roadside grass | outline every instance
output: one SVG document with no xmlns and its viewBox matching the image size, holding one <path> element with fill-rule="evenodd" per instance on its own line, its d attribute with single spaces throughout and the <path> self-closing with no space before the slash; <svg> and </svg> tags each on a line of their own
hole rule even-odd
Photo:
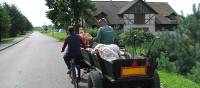
<svg viewBox="0 0 200 88">
<path fill-rule="evenodd" d="M 47 35 L 53 37 L 62 41 L 66 38 L 67 34 L 66 33 L 54 32 L 46 32 L 48 33 L 44 33 Z"/>
<path fill-rule="evenodd" d="M 12 43 L 15 38 L 13 37 L 11 38 L 3 38 L 1 44 Z"/>
<path fill-rule="evenodd" d="M 25 36 L 29 34 L 33 33 L 33 31 L 29 31 L 25 33 L 20 35 L 19 33 L 16 37 L 11 37 L 3 38 L 1 42 L 0 43 L 0 44 L 4 44 L 11 43 L 17 38 Z"/>
<path fill-rule="evenodd" d="M 183 76 L 173 73 L 168 73 L 163 71 L 159 71 L 159 74 L 161 82 L 164 88 L 200 88 L 200 85 L 188 79 Z"/>
</svg>

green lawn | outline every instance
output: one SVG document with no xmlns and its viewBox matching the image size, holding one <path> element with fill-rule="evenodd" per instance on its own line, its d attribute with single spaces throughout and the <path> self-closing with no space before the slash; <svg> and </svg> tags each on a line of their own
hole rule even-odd
<svg viewBox="0 0 200 88">
<path fill-rule="evenodd" d="M 164 88 L 200 88 L 200 87 L 197 83 L 190 81 L 192 80 L 187 79 L 184 77 L 180 75 L 178 75 L 174 73 L 169 73 L 161 71 L 159 71 L 159 74 L 162 85 L 163 83 Z"/>
<path fill-rule="evenodd" d="M 48 34 L 46 35 L 53 37 L 60 40 L 64 40 L 66 38 L 67 34 L 65 33 L 53 32 L 55 33 L 49 32 L 44 34 Z"/>
<path fill-rule="evenodd" d="M 3 38 L 1 43 L 4 44 L 14 42 L 12 41 L 16 38 Z"/>
</svg>

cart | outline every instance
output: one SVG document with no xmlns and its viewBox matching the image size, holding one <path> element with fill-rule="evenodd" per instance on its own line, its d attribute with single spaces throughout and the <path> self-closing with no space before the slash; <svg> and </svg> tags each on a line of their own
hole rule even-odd
<svg viewBox="0 0 200 88">
<path fill-rule="evenodd" d="M 145 57 L 142 59 L 136 58 L 132 59 L 127 53 L 124 54 L 126 58 L 127 59 L 117 59 L 112 61 L 108 61 L 100 57 L 98 53 L 91 53 L 91 51 L 86 49 L 82 49 L 81 51 L 83 56 L 83 62 L 87 65 L 90 70 L 89 69 L 88 83 L 88 87 L 91 88 L 160 88 L 160 83 L 159 76 L 157 72 L 157 64 L 156 59 L 149 56 L 150 57 Z"/>
</svg>

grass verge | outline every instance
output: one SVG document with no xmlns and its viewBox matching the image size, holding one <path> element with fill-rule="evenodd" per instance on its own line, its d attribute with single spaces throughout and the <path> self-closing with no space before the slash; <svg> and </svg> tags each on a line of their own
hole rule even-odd
<svg viewBox="0 0 200 88">
<path fill-rule="evenodd" d="M 161 71 L 159 71 L 159 74 L 162 85 L 163 83 L 164 88 L 200 88 L 200 86 L 196 83 L 184 77 L 185 76 L 178 75 L 174 73 L 169 73 Z"/>
<path fill-rule="evenodd" d="M 68 35 L 66 33 L 54 32 L 55 33 L 50 32 L 48 32 L 44 34 L 48 34 L 46 35 L 50 36 L 63 41 L 66 37 Z"/>
<path fill-rule="evenodd" d="M 14 37 L 12 38 L 3 38 L 1 43 L 4 44 L 8 43 L 12 43 L 15 38 Z"/>
</svg>

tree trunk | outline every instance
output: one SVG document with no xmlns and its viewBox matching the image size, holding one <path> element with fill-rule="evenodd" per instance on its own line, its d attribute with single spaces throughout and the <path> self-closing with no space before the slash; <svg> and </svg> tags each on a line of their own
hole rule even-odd
<svg viewBox="0 0 200 88">
<path fill-rule="evenodd" d="M 79 34 L 79 15 L 78 8 L 76 6 L 78 5 L 78 1 L 76 0 L 74 2 L 74 12 L 75 26 L 75 30 L 76 34 Z"/>
</svg>

